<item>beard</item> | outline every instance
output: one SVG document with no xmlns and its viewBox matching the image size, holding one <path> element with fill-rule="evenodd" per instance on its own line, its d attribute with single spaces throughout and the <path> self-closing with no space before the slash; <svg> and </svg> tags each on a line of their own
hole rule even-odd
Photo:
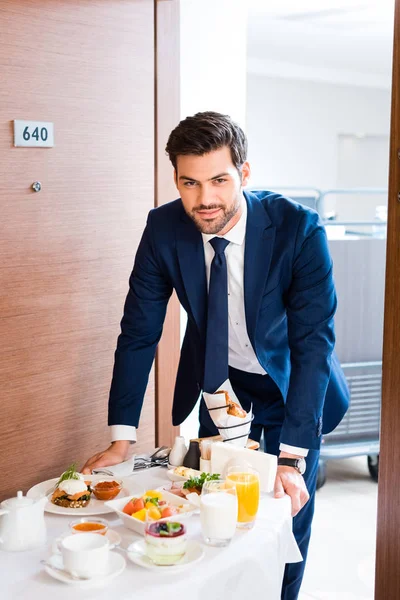
<svg viewBox="0 0 400 600">
<path fill-rule="evenodd" d="M 192 220 L 200 232 L 206 234 L 217 234 L 224 229 L 231 219 L 235 216 L 239 209 L 241 204 L 241 195 L 239 194 L 235 199 L 233 205 L 229 208 L 221 204 L 201 205 L 192 210 L 188 215 Z M 221 212 L 215 217 L 208 219 L 202 218 L 197 215 L 198 210 L 215 210 L 220 208 L 222 212 Z"/>
</svg>

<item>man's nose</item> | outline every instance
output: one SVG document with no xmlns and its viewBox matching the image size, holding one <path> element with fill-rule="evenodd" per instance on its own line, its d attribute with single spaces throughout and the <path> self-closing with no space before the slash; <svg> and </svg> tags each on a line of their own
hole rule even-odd
<svg viewBox="0 0 400 600">
<path fill-rule="evenodd" d="M 197 200 L 198 200 L 198 204 L 200 204 L 205 207 L 207 207 L 216 203 L 216 200 L 215 195 L 212 190 L 205 188 L 201 188 L 199 192 Z"/>
</svg>

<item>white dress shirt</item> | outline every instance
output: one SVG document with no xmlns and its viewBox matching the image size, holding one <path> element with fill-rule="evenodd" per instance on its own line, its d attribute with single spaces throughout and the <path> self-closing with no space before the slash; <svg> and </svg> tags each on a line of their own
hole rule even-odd
<svg viewBox="0 0 400 600">
<path fill-rule="evenodd" d="M 243 196 L 241 208 L 242 212 L 240 219 L 224 236 L 215 236 L 215 234 L 202 234 L 203 241 L 207 281 L 207 286 L 209 283 L 211 263 L 214 256 L 214 250 L 209 241 L 215 237 L 222 237 L 230 242 L 225 251 L 228 274 L 228 316 L 229 320 L 228 331 L 229 352 L 228 361 L 230 366 L 242 371 L 263 375 L 267 373 L 259 362 L 252 347 L 246 328 L 244 297 L 244 262 L 245 240 L 247 217 L 247 204 Z M 136 441 L 136 427 L 121 425 L 112 425 L 111 430 L 112 441 L 123 439 L 127 440 Z M 308 450 L 280 443 L 280 450 L 297 455 L 307 456 Z"/>
</svg>

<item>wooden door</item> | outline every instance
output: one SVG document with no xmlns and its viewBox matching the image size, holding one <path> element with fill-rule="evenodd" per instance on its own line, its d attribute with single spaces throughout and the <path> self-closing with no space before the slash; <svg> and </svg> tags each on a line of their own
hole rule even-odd
<svg viewBox="0 0 400 600">
<path fill-rule="evenodd" d="M 383 379 L 381 425 L 379 476 L 376 563 L 376 579 L 375 596 L 376 600 L 398 600 L 400 596 L 400 577 L 399 573 L 400 557 L 400 463 L 398 459 L 400 444 L 400 374 L 399 363 L 400 341 L 400 181 L 400 0 L 396 0 L 395 13 L 392 94 L 391 134 L 389 180 L 388 221 L 386 276 L 383 355 Z"/>
<path fill-rule="evenodd" d="M 180 99 L 179 22 L 180 18 L 179 7 L 180 0 L 156 1 L 156 206 L 176 199 L 178 195 L 173 178 L 173 168 L 164 150 L 170 133 L 180 121 Z M 172 426 L 172 408 L 175 382 L 180 352 L 180 306 L 175 292 L 169 303 L 162 336 L 157 351 L 155 374 L 156 390 L 156 444 L 172 446 L 175 436 L 179 434 L 179 428 Z"/>
<path fill-rule="evenodd" d="M 108 444 L 107 405 L 115 345 L 134 256 L 149 210 L 154 206 L 154 0 L 3 0 L 0 5 L 0 190 L 1 211 L 0 232 L 0 384 L 1 406 L 0 433 L 0 499 L 59 473 L 75 459 L 79 464 Z M 13 148 L 12 123 L 14 119 L 53 121 L 55 129 L 55 148 Z M 154 380 L 151 376 L 142 414 L 138 449 L 154 447 Z M 43 190 L 35 194 L 30 185 L 40 180 Z"/>
</svg>

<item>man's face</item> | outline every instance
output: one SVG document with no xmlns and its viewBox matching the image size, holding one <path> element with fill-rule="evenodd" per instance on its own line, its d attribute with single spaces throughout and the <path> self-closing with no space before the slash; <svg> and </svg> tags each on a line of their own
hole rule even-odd
<svg viewBox="0 0 400 600">
<path fill-rule="evenodd" d="M 175 182 L 181 197 L 185 211 L 202 233 L 211 234 L 225 234 L 239 219 L 241 215 L 239 210 L 242 199 L 242 186 L 246 185 L 249 179 L 250 171 L 248 163 L 244 163 L 240 174 L 233 164 L 229 147 L 226 146 L 201 156 L 193 155 L 178 155 L 177 160 L 177 170 L 175 174 Z"/>
</svg>

